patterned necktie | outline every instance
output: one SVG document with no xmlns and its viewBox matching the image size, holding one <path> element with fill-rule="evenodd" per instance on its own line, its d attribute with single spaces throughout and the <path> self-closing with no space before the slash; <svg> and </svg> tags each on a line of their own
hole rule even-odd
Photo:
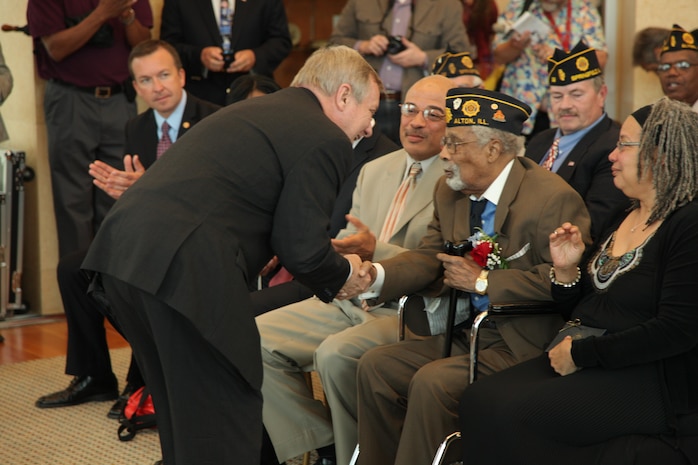
<svg viewBox="0 0 698 465">
<path fill-rule="evenodd" d="M 232 14 L 231 3 L 234 7 L 234 0 L 222 0 L 220 8 L 220 19 L 219 26 L 222 42 L 221 46 L 224 52 L 228 54 L 231 50 Z"/>
<path fill-rule="evenodd" d="M 392 236 L 395 228 L 401 215 L 404 210 L 409 192 L 411 191 L 416 183 L 416 178 L 422 170 L 420 163 L 413 163 L 411 167 L 408 175 L 403 181 L 399 187 L 394 197 L 387 215 L 378 240 L 387 243 Z"/>
<path fill-rule="evenodd" d="M 172 141 L 170 137 L 169 132 L 170 127 L 166 120 L 164 121 L 161 127 L 162 135 L 158 143 L 156 153 L 156 158 L 158 159 L 169 149 L 172 144 Z"/>
<path fill-rule="evenodd" d="M 482 229 L 482 215 L 487 205 L 487 200 L 483 198 L 484 199 L 478 200 L 471 200 L 470 219 L 470 233 L 471 235 L 475 234 L 477 228 Z"/>
<path fill-rule="evenodd" d="M 544 161 L 543 168 L 552 171 L 553 165 L 555 160 L 559 154 L 559 144 L 560 138 L 556 138 L 552 144 L 548 158 Z"/>
</svg>

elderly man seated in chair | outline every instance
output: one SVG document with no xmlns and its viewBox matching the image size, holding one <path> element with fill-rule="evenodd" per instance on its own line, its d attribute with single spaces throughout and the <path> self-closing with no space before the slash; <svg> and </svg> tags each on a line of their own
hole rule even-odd
<svg viewBox="0 0 698 465">
<path fill-rule="evenodd" d="M 446 98 L 447 130 L 441 155 L 447 175 L 437 183 L 434 200 L 434 218 L 418 248 L 373 265 L 374 280 L 369 291 L 376 293 L 378 302 L 417 292 L 435 295 L 443 293 L 442 284 L 460 291 L 459 307 L 470 308 L 472 313 L 486 309 L 489 302 L 550 301 L 550 256 L 547 237 L 561 222 L 570 221 L 581 223 L 585 241 L 589 241 L 590 219 L 583 200 L 565 181 L 526 158 L 517 157 L 523 147 L 522 126 L 531 111 L 528 105 L 501 93 L 479 89 L 456 88 L 449 91 Z M 444 336 L 435 336 L 378 347 L 368 351 L 360 360 L 358 369 L 359 465 L 388 464 L 410 465 L 430 463 L 438 445 L 447 434 L 457 430 L 458 402 L 468 382 L 468 344 L 465 331 L 455 331 L 451 358 L 442 359 Z M 556 315 L 535 317 L 516 317 L 481 330 L 479 364 L 480 376 L 492 373 L 539 355 L 560 326 L 561 319 Z M 456 244 L 470 240 L 476 247 L 464 256 L 442 254 L 446 241 Z M 429 300 L 426 309 L 432 323 L 444 311 L 449 298 Z M 435 324 L 431 333 L 439 333 Z"/>
</svg>

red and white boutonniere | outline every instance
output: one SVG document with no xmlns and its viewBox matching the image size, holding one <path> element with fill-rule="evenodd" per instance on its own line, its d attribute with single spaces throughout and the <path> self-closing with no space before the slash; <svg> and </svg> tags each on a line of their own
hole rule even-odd
<svg viewBox="0 0 698 465">
<path fill-rule="evenodd" d="M 499 245 L 496 241 L 497 235 L 491 236 L 487 235 L 478 227 L 476 233 L 468 239 L 471 243 L 473 247 L 470 253 L 475 262 L 479 265 L 488 270 L 498 269 L 508 269 L 508 260 L 501 256 L 501 250 Z"/>
</svg>

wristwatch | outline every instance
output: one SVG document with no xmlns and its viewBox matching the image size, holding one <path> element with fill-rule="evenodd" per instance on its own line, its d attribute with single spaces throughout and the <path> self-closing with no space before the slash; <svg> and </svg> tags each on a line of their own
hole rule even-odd
<svg viewBox="0 0 698 465">
<path fill-rule="evenodd" d="M 488 276 L 489 270 L 483 269 L 478 277 L 477 277 L 475 285 L 475 290 L 478 294 L 483 295 L 487 294 L 488 284 Z"/>
</svg>

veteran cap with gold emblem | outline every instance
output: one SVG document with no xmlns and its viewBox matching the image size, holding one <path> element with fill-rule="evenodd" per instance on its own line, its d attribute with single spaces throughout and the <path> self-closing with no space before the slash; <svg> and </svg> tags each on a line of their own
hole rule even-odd
<svg viewBox="0 0 698 465">
<path fill-rule="evenodd" d="M 467 75 L 481 76 L 471 57 L 469 52 L 454 53 L 449 51 L 447 51 L 437 57 L 432 67 L 432 75 L 442 75 L 448 78 L 452 78 Z"/>
<path fill-rule="evenodd" d="M 698 51 L 698 46 L 696 42 L 696 35 L 683 29 L 680 25 L 674 24 L 668 37 L 661 48 L 661 53 L 688 50 Z"/>
<path fill-rule="evenodd" d="M 449 90 L 446 97 L 446 119 L 447 127 L 478 126 L 488 127 L 520 135 L 524 123 L 530 115 L 531 109 L 528 105 L 514 98 L 499 92 L 476 88 L 455 88 Z"/>
<path fill-rule="evenodd" d="M 595 50 L 587 45 L 584 41 L 579 41 L 571 51 L 567 52 L 560 49 L 555 49 L 553 56 L 548 59 L 548 84 L 554 86 L 564 86 L 577 82 L 593 78 L 602 74 L 602 71 Z"/>
</svg>

